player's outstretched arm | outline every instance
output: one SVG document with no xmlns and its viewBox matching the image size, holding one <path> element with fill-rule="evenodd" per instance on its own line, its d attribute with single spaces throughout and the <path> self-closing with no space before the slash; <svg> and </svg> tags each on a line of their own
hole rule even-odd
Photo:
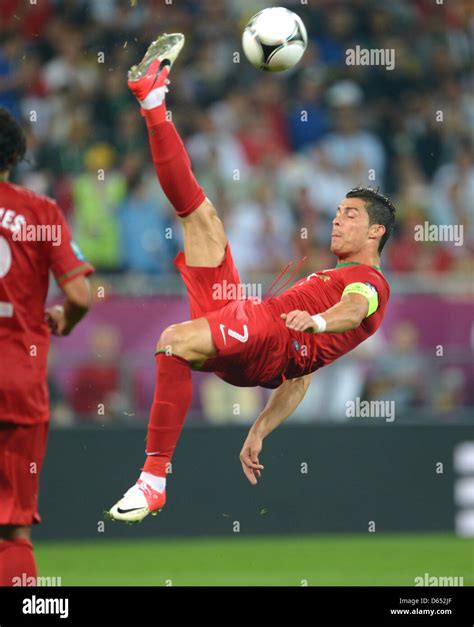
<svg viewBox="0 0 474 627">
<path fill-rule="evenodd" d="M 285 320 L 287 327 L 293 330 L 302 332 L 317 333 L 325 332 L 332 333 L 345 332 L 357 328 L 362 322 L 367 315 L 370 315 L 369 302 L 367 298 L 361 294 L 349 293 L 343 296 L 340 302 L 335 305 L 324 312 L 315 316 L 311 316 L 309 312 L 297 310 L 292 311 L 287 314 L 282 313 L 281 318 Z"/>
<path fill-rule="evenodd" d="M 259 462 L 258 457 L 262 449 L 262 440 L 293 413 L 304 397 L 311 381 L 311 375 L 306 375 L 302 377 L 288 380 L 273 391 L 266 405 L 252 426 L 241 450 L 240 457 L 244 474 L 252 485 L 256 485 L 258 479 L 261 475 L 262 466 Z"/>
<path fill-rule="evenodd" d="M 69 335 L 72 330 L 85 315 L 90 308 L 91 300 L 91 292 L 89 280 L 82 275 L 61 286 L 66 298 L 63 305 L 58 305 L 45 310 L 45 319 L 54 335 L 63 336 Z"/>
</svg>

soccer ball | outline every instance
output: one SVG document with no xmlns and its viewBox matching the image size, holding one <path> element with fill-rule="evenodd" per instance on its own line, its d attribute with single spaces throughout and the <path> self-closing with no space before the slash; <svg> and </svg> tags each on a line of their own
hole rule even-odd
<svg viewBox="0 0 474 627">
<path fill-rule="evenodd" d="M 245 27 L 242 38 L 242 45 L 245 54 L 250 63 L 259 69 L 271 72 L 278 72 L 290 69 L 298 63 L 304 54 L 308 41 L 306 28 L 300 17 L 288 9 L 280 7 L 266 8 L 254 15 Z"/>
</svg>

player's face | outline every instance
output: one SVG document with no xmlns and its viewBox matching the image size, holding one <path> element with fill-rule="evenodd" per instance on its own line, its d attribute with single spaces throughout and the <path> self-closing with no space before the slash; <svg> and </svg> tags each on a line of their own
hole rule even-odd
<svg viewBox="0 0 474 627">
<path fill-rule="evenodd" d="M 355 254 L 366 248 L 369 242 L 369 217 L 365 207 L 365 203 L 362 199 L 354 198 L 345 198 L 338 208 L 332 224 L 331 251 L 340 258 L 351 254 Z"/>
</svg>

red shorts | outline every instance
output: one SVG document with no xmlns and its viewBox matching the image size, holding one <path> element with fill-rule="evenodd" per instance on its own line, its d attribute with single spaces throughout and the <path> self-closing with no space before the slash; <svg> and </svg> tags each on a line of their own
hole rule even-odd
<svg viewBox="0 0 474 627">
<path fill-rule="evenodd" d="M 242 299 L 234 299 L 240 284 L 240 278 L 228 244 L 224 259 L 218 267 L 191 267 L 186 265 L 184 253 L 180 251 L 175 260 L 175 265 L 178 269 L 186 286 L 190 302 L 191 318 L 205 317 L 209 323 L 214 344 L 217 351 L 217 356 L 207 360 L 201 370 L 213 372 L 224 380 L 236 386 L 249 387 L 258 385 L 270 388 L 278 387 L 285 379 L 284 372 L 288 364 L 291 350 L 291 338 L 284 321 L 277 317 L 267 304 L 256 298 Z"/>
<path fill-rule="evenodd" d="M 39 476 L 45 454 L 49 422 L 42 422 L 34 425 L 20 425 L 9 423 L 0 423 L 0 525 L 13 525 L 28 526 L 42 521 L 37 510 L 39 483 Z"/>
</svg>

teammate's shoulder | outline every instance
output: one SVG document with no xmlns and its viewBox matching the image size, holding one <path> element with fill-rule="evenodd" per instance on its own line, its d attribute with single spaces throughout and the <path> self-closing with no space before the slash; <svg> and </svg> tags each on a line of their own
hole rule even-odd
<svg viewBox="0 0 474 627">
<path fill-rule="evenodd" d="M 10 191 L 35 206 L 40 206 L 45 205 L 57 207 L 56 201 L 52 198 L 48 196 L 40 194 L 28 188 L 14 183 L 8 182 L 7 184 Z"/>
</svg>

